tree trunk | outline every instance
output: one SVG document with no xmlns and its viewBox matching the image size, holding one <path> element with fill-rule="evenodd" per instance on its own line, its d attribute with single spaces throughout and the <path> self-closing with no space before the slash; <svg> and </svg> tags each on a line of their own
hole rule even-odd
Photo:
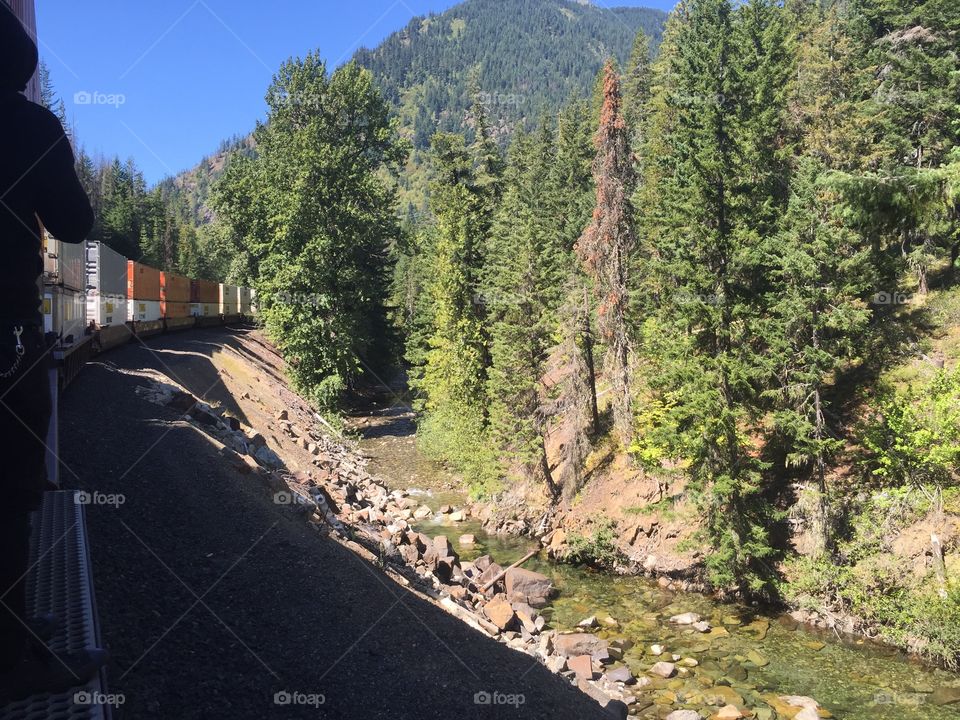
<svg viewBox="0 0 960 720">
<path fill-rule="evenodd" d="M 596 375 L 594 357 L 594 343 L 590 317 L 590 306 L 588 292 L 585 287 L 584 292 L 583 323 L 582 336 L 590 393 L 592 424 L 592 431 L 595 435 L 599 431 L 600 424 L 596 385 Z"/>
</svg>

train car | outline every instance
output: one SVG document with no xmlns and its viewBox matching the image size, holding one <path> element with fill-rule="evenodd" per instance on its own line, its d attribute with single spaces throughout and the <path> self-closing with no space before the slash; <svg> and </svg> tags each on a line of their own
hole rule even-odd
<svg viewBox="0 0 960 720">
<path fill-rule="evenodd" d="M 184 329 L 195 326 L 195 319 L 190 310 L 191 288 L 191 280 L 187 277 L 163 271 L 160 275 L 161 313 L 166 331 Z"/>
<path fill-rule="evenodd" d="M 207 326 L 221 324 L 219 286 L 218 282 L 203 280 L 191 280 L 191 289 L 190 312 L 195 317 L 197 326 Z"/>
<path fill-rule="evenodd" d="M 251 288 L 241 287 L 239 289 L 239 309 L 241 314 L 245 317 L 253 317 L 252 302 L 252 292 Z"/>
<path fill-rule="evenodd" d="M 130 340 L 132 330 L 127 324 L 129 309 L 127 290 L 128 260 L 101 242 L 88 241 L 86 245 L 86 303 L 87 323 L 93 329 L 96 348 L 98 352 L 120 345 Z"/>
<path fill-rule="evenodd" d="M 219 285 L 219 298 L 220 314 L 224 323 L 235 323 L 241 321 L 240 300 L 240 289 L 238 286 L 221 283 Z"/>
<path fill-rule="evenodd" d="M 160 271 L 144 264 L 133 261 L 128 261 L 127 282 L 127 297 L 129 305 L 128 320 L 134 333 L 141 337 L 147 337 L 164 331 L 164 324 L 161 310 L 160 279 Z"/>
<path fill-rule="evenodd" d="M 48 233 L 44 231 L 43 244 L 42 308 L 44 321 L 44 332 L 55 339 L 52 353 L 60 370 L 58 378 L 60 386 L 66 385 L 79 373 L 80 369 L 93 355 L 93 340 L 87 328 L 86 311 L 84 244 L 62 243 Z"/>
</svg>

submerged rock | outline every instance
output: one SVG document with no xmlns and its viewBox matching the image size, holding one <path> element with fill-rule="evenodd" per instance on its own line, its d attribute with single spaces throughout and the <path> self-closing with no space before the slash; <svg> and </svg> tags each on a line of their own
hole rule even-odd
<svg viewBox="0 0 960 720">
<path fill-rule="evenodd" d="M 648 672 L 654 675 L 665 678 L 671 678 L 676 672 L 676 668 L 673 663 L 661 661 L 656 663 L 650 668 Z"/>
</svg>

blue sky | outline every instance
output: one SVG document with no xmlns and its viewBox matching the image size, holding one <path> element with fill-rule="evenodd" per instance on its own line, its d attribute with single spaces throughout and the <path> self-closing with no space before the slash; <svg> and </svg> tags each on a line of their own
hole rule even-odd
<svg viewBox="0 0 960 720">
<path fill-rule="evenodd" d="M 194 0 L 37 0 L 40 51 L 50 68 L 55 87 L 65 102 L 69 119 L 88 153 L 134 157 L 151 183 L 192 166 L 231 135 L 248 132 L 265 114 L 264 93 L 276 68 L 286 59 L 318 48 L 332 67 L 348 60 L 357 47 L 375 45 L 417 15 L 441 11 L 457 3 L 453 0 Z M 634 5 L 670 9 L 676 0 L 598 0 L 598 6 Z"/>
</svg>

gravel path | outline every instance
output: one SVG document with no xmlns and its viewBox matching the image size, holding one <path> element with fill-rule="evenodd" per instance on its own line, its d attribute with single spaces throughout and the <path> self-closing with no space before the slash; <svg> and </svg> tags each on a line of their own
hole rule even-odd
<svg viewBox="0 0 960 720">
<path fill-rule="evenodd" d="M 192 330 L 125 346 L 105 355 L 85 370 L 61 399 L 61 456 L 63 485 L 104 495 L 122 494 L 124 503 L 91 505 L 88 510 L 95 585 L 105 641 L 111 651 L 110 690 L 125 697 L 116 718 L 385 718 L 414 720 L 507 717 L 511 718 L 610 719 L 594 702 L 532 660 L 475 631 L 400 586 L 342 546 L 319 535 L 288 509 L 273 504 L 261 484 L 224 463 L 206 436 L 179 420 L 178 413 L 137 396 L 134 388 L 147 382 L 122 370 L 152 368 L 169 374 L 197 396 L 210 398 L 223 390 L 209 356 L 218 345 L 235 342 L 231 330 Z M 500 702 L 523 696 L 523 705 L 476 704 L 475 693 L 501 693 Z M 290 705 L 276 704 L 276 693 L 298 694 Z"/>
</svg>

